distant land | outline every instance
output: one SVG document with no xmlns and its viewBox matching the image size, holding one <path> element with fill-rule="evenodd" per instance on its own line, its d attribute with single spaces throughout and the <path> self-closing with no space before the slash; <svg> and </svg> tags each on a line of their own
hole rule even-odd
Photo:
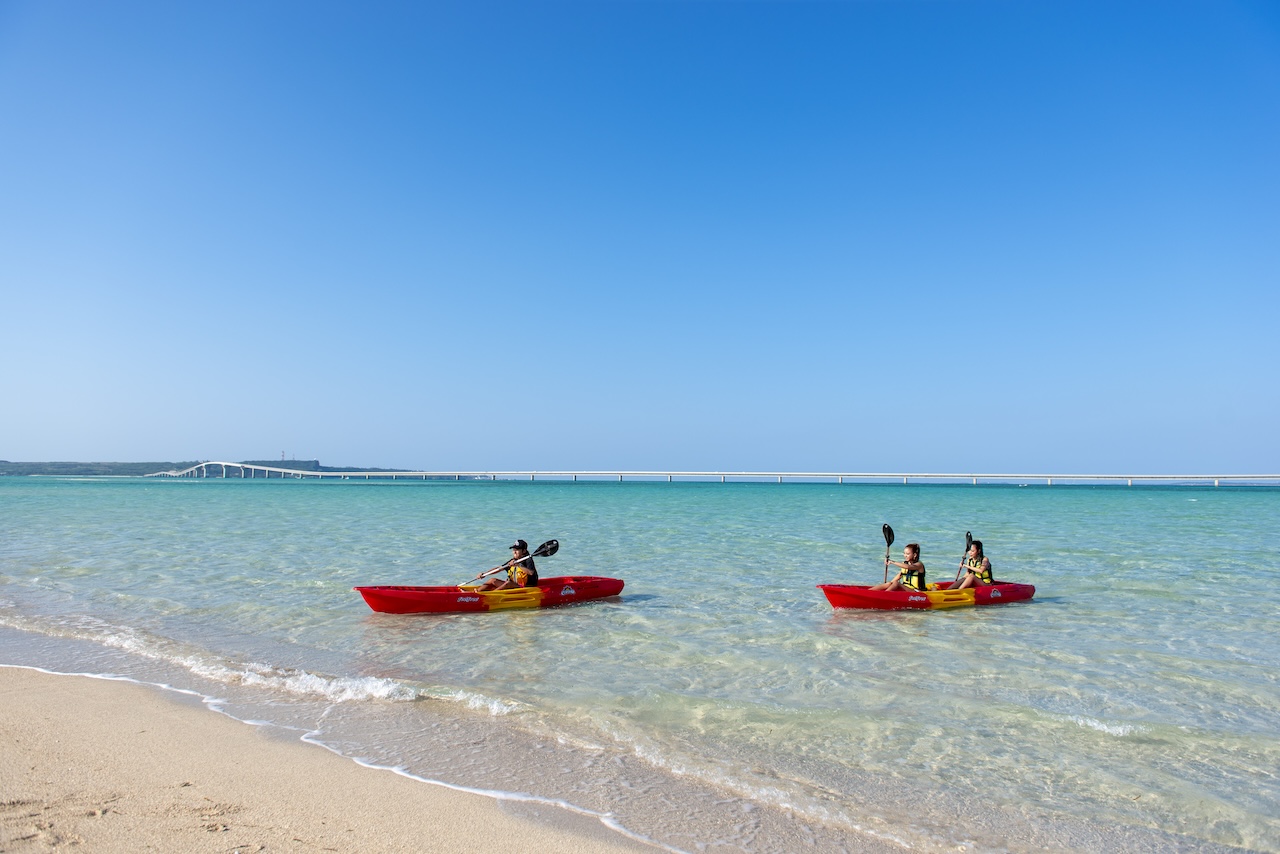
<svg viewBox="0 0 1280 854">
<path fill-rule="evenodd" d="M 15 462 L 0 460 L 0 476 L 58 475 L 63 476 L 141 476 L 166 471 L 180 471 L 204 461 L 164 462 Z M 330 472 L 377 472 L 400 471 L 391 469 L 322 466 L 318 460 L 294 460 L 249 460 L 237 461 L 250 465 L 277 467 L 301 471 Z"/>
</svg>

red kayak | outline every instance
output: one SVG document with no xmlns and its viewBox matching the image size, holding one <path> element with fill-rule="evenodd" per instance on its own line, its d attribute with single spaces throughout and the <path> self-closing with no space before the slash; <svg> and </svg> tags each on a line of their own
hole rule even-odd
<svg viewBox="0 0 1280 854">
<path fill-rule="evenodd" d="M 901 609 L 941 609 L 970 606 L 993 605 L 1029 600 L 1034 596 L 1035 587 L 1031 585 L 997 580 L 992 585 L 980 585 L 960 590 L 951 590 L 954 581 L 928 585 L 929 590 L 922 592 L 912 590 L 884 591 L 873 590 L 867 585 L 827 584 L 818 585 L 834 608 L 852 608 L 890 610 Z"/>
<path fill-rule="evenodd" d="M 541 579 L 537 587 L 482 591 L 475 585 L 449 586 L 358 586 L 353 589 L 359 592 L 372 610 L 381 613 L 404 614 L 491 611 L 495 610 L 552 607 L 619 595 L 625 585 L 622 579 L 591 576 L 568 576 Z"/>
</svg>

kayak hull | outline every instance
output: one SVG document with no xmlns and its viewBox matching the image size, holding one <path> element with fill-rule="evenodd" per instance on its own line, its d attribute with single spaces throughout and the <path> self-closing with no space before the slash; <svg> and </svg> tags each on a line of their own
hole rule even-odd
<svg viewBox="0 0 1280 854">
<path fill-rule="evenodd" d="M 818 585 L 834 608 L 874 609 L 879 610 L 924 609 L 933 610 L 972 606 L 995 605 L 1030 600 L 1034 596 L 1035 586 L 998 580 L 990 585 L 981 585 L 961 590 L 952 590 L 953 581 L 936 584 L 937 589 L 923 592 L 911 590 L 889 591 L 872 590 L 869 585 L 825 584 Z"/>
<path fill-rule="evenodd" d="M 380 585 L 355 587 L 373 612 L 394 614 L 451 613 L 552 607 L 620 595 L 625 584 L 622 579 L 592 576 L 565 576 L 541 579 L 537 587 L 487 591 L 480 591 L 477 585 L 447 586 L 424 586 Z"/>
</svg>

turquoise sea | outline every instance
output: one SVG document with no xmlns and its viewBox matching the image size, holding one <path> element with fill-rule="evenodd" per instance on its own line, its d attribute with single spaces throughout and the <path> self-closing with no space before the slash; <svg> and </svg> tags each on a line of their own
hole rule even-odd
<svg viewBox="0 0 1280 854">
<path fill-rule="evenodd" d="M 669 849 L 690 852 L 854 851 L 869 840 L 918 850 L 1280 850 L 1280 490 L 1271 488 L 552 482 L 413 482 L 0 478 L 0 664 L 121 677 L 198 693 L 216 710 L 318 743 L 362 763 L 503 798 L 504 808 L 532 816 L 567 808 Z M 626 579 L 622 597 L 561 609 L 430 616 L 376 615 L 351 588 L 366 583 L 455 584 L 503 561 L 514 538 L 562 543 L 558 555 L 538 561 L 541 576 L 600 573 Z M 815 583 L 881 581 L 886 521 L 903 543 L 919 541 L 932 581 L 953 578 L 968 530 L 984 541 L 998 577 L 1037 585 L 1035 601 L 998 607 L 915 613 L 832 611 Z"/>
</svg>

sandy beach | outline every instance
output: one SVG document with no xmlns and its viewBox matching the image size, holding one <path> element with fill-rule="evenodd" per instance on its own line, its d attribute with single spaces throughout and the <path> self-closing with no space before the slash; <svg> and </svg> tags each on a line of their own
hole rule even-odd
<svg viewBox="0 0 1280 854">
<path fill-rule="evenodd" d="M 393 773 L 365 768 L 319 747 L 269 736 L 265 731 L 212 712 L 193 699 L 139 684 L 0 667 L 0 851 L 35 852 L 78 846 L 97 851 L 251 852 L 255 851 L 596 852 L 659 851 L 616 834 L 594 818 L 548 808 L 538 809 L 539 821 L 513 815 L 494 799 L 416 781 Z"/>
</svg>

